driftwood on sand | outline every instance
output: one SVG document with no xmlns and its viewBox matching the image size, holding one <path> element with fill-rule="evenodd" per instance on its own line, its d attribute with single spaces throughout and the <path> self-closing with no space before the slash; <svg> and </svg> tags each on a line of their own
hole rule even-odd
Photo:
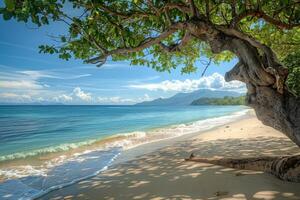
<svg viewBox="0 0 300 200">
<path fill-rule="evenodd" d="M 300 155 L 289 156 L 273 157 L 268 156 L 260 157 L 238 158 L 237 159 L 231 158 L 207 158 L 197 157 L 192 153 L 189 158 L 186 158 L 185 161 L 189 161 L 205 163 L 213 164 L 232 168 L 244 170 L 248 170 L 261 171 L 269 173 L 284 181 L 296 182 L 300 182 Z"/>
</svg>

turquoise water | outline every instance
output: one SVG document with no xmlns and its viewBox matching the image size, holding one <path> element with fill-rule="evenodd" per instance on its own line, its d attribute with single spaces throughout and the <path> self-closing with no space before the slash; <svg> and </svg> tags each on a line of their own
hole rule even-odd
<svg viewBox="0 0 300 200">
<path fill-rule="evenodd" d="M 96 140 L 119 133 L 128 133 L 134 131 L 144 131 L 153 128 L 161 127 L 173 124 L 185 123 L 208 118 L 222 116 L 241 110 L 241 106 L 191 106 L 179 107 L 129 106 L 0 106 L 0 160 L 11 159 L 8 155 L 25 152 L 29 153 L 32 151 L 46 148 L 50 151 L 56 151 L 50 147 L 62 147 L 56 150 L 63 150 L 63 144 L 74 144 L 78 143 L 82 145 L 84 141 L 95 139 Z"/>
<path fill-rule="evenodd" d="M 0 106 L 0 199 L 32 199 L 53 190 L 95 175 L 106 169 L 117 156 L 122 156 L 122 150 L 153 141 L 174 137 L 198 131 L 203 131 L 235 120 L 246 112 L 246 107 L 240 106 L 186 106 L 182 107 L 138 106 Z"/>
</svg>

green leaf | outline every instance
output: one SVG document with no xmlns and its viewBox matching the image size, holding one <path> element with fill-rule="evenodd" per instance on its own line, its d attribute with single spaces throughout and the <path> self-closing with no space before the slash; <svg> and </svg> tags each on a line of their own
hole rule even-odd
<svg viewBox="0 0 300 200">
<path fill-rule="evenodd" d="M 62 42 L 66 42 L 66 37 L 64 36 L 62 36 L 61 39 Z"/>
<path fill-rule="evenodd" d="M 4 0 L 4 2 L 6 6 L 7 10 L 12 11 L 15 9 L 15 0 Z"/>
<path fill-rule="evenodd" d="M 48 24 L 49 23 L 47 17 L 46 16 L 42 16 L 41 19 L 42 23 L 44 24 Z"/>
<path fill-rule="evenodd" d="M 10 20 L 12 17 L 13 16 L 11 12 L 5 11 L 3 13 L 3 19 L 6 20 Z"/>
<path fill-rule="evenodd" d="M 40 51 L 44 53 L 58 53 L 62 59 L 68 59 L 71 55 L 76 58 L 83 59 L 90 58 L 101 55 L 100 46 L 109 51 L 121 48 L 133 48 L 138 46 L 144 41 L 152 37 L 156 37 L 169 26 L 165 14 L 159 15 L 155 15 L 152 8 L 147 4 L 140 0 L 101 0 L 96 1 L 88 0 L 3 0 L 5 7 L 0 9 L 0 13 L 6 21 L 14 17 L 19 22 L 23 22 L 27 23 L 31 21 L 38 26 L 45 25 L 51 22 L 59 21 L 60 18 L 69 7 L 83 11 L 87 8 L 90 10 L 82 15 L 69 20 L 70 26 L 62 33 L 63 37 L 59 36 L 61 44 L 58 44 L 56 48 L 46 45 L 41 47 Z M 212 58 L 214 63 L 224 61 L 228 61 L 235 57 L 233 53 L 225 52 L 215 55 L 211 50 L 208 43 L 196 37 L 188 42 L 180 51 L 166 52 L 159 45 L 155 44 L 139 52 L 133 53 L 124 53 L 111 56 L 114 61 L 123 60 L 128 60 L 137 65 L 146 65 L 160 71 L 170 71 L 178 67 L 182 68 L 182 73 L 188 73 L 196 71 L 196 61 L 202 57 Z M 300 31 L 299 27 L 289 30 L 279 30 L 274 26 L 263 20 L 258 20 L 259 17 L 246 17 L 238 24 L 242 33 L 252 37 L 274 50 L 280 60 L 290 54 L 298 50 L 300 41 Z M 249 9 L 255 9 L 259 6 L 268 16 L 275 16 L 275 19 L 287 23 L 298 23 L 300 16 L 300 11 L 293 2 L 292 0 L 280 0 L 276 1 L 268 0 L 259 1 L 253 0 L 249 0 L 247 4 L 242 1 L 236 1 L 236 14 L 240 14 Z M 208 0 L 211 6 L 210 17 L 212 27 L 220 25 L 224 25 L 232 19 L 231 4 L 232 0 Z M 105 10 L 91 7 L 93 1 L 104 5 L 111 10 L 129 17 L 133 13 L 153 13 L 146 17 L 140 17 L 134 14 L 134 18 L 126 20 L 120 15 L 113 15 Z M 190 21 L 189 16 L 177 9 L 170 9 L 168 13 L 171 22 L 183 22 Z M 169 46 L 175 45 L 182 40 L 185 31 L 179 30 L 160 42 Z M 179 0 L 165 1 L 152 0 L 153 4 L 158 8 L 163 8 L 167 2 L 184 2 Z M 196 1 L 200 14 L 205 14 L 205 5 L 203 0 Z M 296 86 L 293 81 L 300 79 L 298 75 L 294 75 L 289 78 L 289 82 L 295 89 Z M 299 74 L 298 70 L 293 70 L 293 74 Z M 281 10 L 279 14 L 273 13 L 277 10 Z M 292 59 L 290 63 L 295 63 Z"/>
</svg>

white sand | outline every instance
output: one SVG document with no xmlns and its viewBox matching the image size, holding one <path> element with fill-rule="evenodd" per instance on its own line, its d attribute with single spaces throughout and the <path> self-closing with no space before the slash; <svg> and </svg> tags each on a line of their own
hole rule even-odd
<svg viewBox="0 0 300 200">
<path fill-rule="evenodd" d="M 192 151 L 198 156 L 205 157 L 246 157 L 264 155 L 277 155 L 300 154 L 300 149 L 295 145 L 286 137 L 279 132 L 269 127 L 264 126 L 254 115 L 247 118 L 215 129 L 204 133 L 195 134 L 183 137 L 179 139 L 167 140 L 155 143 L 147 144 L 125 152 L 123 158 L 118 160 L 112 167 L 96 177 L 83 181 L 62 189 L 53 191 L 40 199 L 108 199 L 106 200 L 146 199 L 222 199 L 226 200 L 231 199 L 239 200 L 246 199 L 300 199 L 300 183 L 296 183 L 284 182 L 266 173 L 254 171 L 242 171 L 208 164 L 189 162 L 185 162 L 184 158 L 189 156 Z M 143 155 L 133 158 L 142 152 Z M 130 161 L 123 162 L 125 158 Z"/>
</svg>

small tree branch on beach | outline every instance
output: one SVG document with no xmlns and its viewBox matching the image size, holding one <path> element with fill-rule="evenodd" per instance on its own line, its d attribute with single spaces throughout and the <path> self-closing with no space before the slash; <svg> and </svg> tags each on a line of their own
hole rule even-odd
<svg viewBox="0 0 300 200">
<path fill-rule="evenodd" d="M 184 160 L 187 161 L 206 163 L 228 167 L 236 169 L 244 170 L 248 170 L 261 171 L 269 173 L 284 181 L 296 182 L 300 182 L 300 155 L 291 156 L 273 157 L 262 157 L 240 158 L 235 159 L 231 158 L 207 158 L 195 157 L 194 155 Z"/>
</svg>

